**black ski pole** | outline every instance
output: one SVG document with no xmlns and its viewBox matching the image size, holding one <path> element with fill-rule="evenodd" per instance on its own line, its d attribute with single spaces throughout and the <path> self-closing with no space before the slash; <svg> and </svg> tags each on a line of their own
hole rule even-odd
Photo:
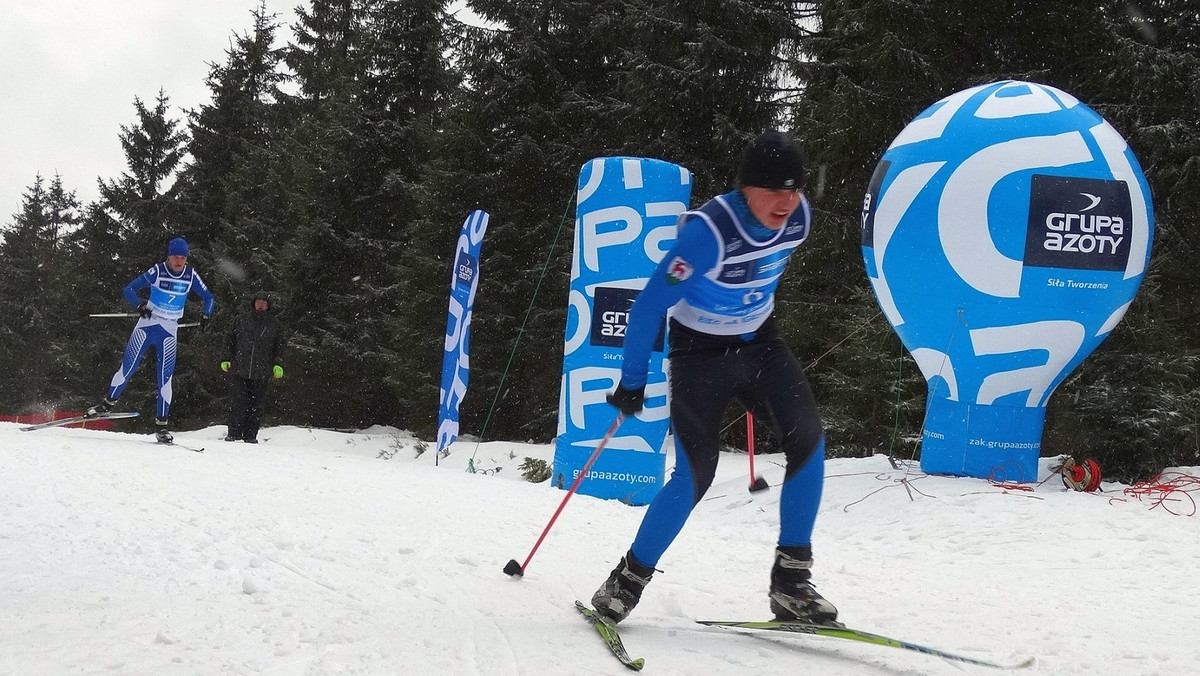
<svg viewBox="0 0 1200 676">
<path fill-rule="evenodd" d="M 584 465 L 580 472 L 528 555 L 523 564 L 518 564 L 515 559 L 510 560 L 504 568 L 504 572 L 511 576 L 522 576 L 532 558 L 545 538 L 548 532 L 564 508 L 567 502 L 576 491 L 607 444 L 615 434 L 624 418 L 624 414 L 619 414 Z"/>
<path fill-rule="evenodd" d="M 749 463 L 750 481 L 749 492 L 754 493 L 769 489 L 769 485 L 763 477 L 755 475 L 754 462 L 754 421 L 753 416 L 748 410 L 746 414 L 747 426 L 747 443 L 749 458 Z"/>
<path fill-rule="evenodd" d="M 100 318 L 136 318 L 142 316 L 138 313 L 135 312 L 131 313 L 99 313 L 89 314 L 89 317 Z M 200 326 L 200 322 L 186 322 L 177 324 L 177 328 L 187 328 Z"/>
</svg>

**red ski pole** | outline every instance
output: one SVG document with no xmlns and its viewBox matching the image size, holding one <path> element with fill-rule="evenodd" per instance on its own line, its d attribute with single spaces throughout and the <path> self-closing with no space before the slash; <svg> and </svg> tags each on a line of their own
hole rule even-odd
<svg viewBox="0 0 1200 676">
<path fill-rule="evenodd" d="M 749 491 L 753 493 L 768 489 L 770 485 L 761 477 L 756 475 L 754 467 L 754 421 L 753 416 L 748 410 L 746 414 L 747 428 L 747 445 L 749 457 L 749 464 L 750 482 Z"/>
<path fill-rule="evenodd" d="M 511 576 L 522 576 L 529 563 L 570 498 L 576 491 L 607 444 L 615 434 L 624 418 L 623 413 L 618 415 L 585 464 L 528 555 L 523 564 L 518 564 L 515 559 L 510 560 L 504 568 L 504 572 Z"/>
</svg>

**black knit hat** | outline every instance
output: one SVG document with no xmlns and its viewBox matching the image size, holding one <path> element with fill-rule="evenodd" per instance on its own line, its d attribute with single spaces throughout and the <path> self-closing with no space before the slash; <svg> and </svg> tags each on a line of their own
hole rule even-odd
<svg viewBox="0 0 1200 676">
<path fill-rule="evenodd" d="M 747 146 L 743 153 L 737 179 L 737 186 L 752 186 L 775 189 L 800 188 L 804 182 L 806 158 L 804 152 L 797 141 L 787 134 L 774 130 L 769 130 L 756 138 Z"/>
</svg>

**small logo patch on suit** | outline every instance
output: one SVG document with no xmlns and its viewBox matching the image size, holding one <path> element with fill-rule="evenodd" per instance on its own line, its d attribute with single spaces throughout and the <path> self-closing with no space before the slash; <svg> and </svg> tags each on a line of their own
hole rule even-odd
<svg viewBox="0 0 1200 676">
<path fill-rule="evenodd" d="M 670 263 L 667 268 L 667 280 L 668 284 L 676 284 L 687 280 L 693 274 L 693 267 L 685 260 L 681 257 L 676 256 Z"/>
</svg>

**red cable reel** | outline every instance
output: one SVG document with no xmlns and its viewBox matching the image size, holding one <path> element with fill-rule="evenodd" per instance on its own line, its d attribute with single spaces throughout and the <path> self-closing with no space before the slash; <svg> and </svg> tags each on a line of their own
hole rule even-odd
<svg viewBox="0 0 1200 676">
<path fill-rule="evenodd" d="M 1093 492 L 1099 489 L 1102 478 L 1101 470 L 1096 462 L 1089 458 L 1080 463 L 1076 463 L 1073 459 L 1067 458 L 1060 470 L 1063 483 L 1066 487 L 1076 491 L 1085 492 Z"/>
</svg>

